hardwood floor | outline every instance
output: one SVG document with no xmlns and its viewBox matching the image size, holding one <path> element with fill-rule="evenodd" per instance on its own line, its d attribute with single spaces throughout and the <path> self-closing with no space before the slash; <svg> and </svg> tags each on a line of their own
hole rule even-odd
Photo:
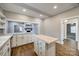
<svg viewBox="0 0 79 59">
<path fill-rule="evenodd" d="M 64 39 L 64 44 L 63 45 L 56 43 L 56 55 L 59 56 L 75 56 L 76 55 L 77 56 L 78 55 L 77 42 L 73 40 L 70 40 L 66 39 L 65 41 Z M 12 48 L 12 56 L 37 56 L 34 51 L 34 44 L 32 43 L 30 44 L 28 44 L 14 48 Z"/>
<path fill-rule="evenodd" d="M 12 48 L 12 54 L 10 55 L 15 56 L 37 56 L 35 52 L 34 51 L 34 44 L 32 43 L 24 45 L 18 47 Z"/>
<path fill-rule="evenodd" d="M 70 40 L 66 39 L 65 38 L 64 43 L 63 45 L 59 44 L 56 44 L 56 55 L 59 56 L 77 56 L 78 55 L 77 42 L 74 40 Z"/>
</svg>

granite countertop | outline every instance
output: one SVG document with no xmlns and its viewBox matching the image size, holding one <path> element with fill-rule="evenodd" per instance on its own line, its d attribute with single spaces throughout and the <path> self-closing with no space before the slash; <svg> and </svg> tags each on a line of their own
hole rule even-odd
<svg viewBox="0 0 79 59">
<path fill-rule="evenodd" d="M 41 40 L 49 44 L 57 41 L 59 39 L 56 38 L 44 35 L 35 35 L 36 38 Z"/>
<path fill-rule="evenodd" d="M 3 35 L 1 36 L 0 37 L 0 48 L 13 36 L 11 35 Z"/>
</svg>

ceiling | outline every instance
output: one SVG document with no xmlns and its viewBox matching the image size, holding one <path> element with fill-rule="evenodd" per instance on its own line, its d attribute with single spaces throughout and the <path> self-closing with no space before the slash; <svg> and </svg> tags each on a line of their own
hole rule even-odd
<svg viewBox="0 0 79 59">
<path fill-rule="evenodd" d="M 73 8 L 78 7 L 79 4 L 75 3 L 0 3 L 0 7 L 4 9 L 6 11 L 8 11 L 16 13 L 22 14 L 33 17 L 40 18 L 45 18 L 53 16 L 61 13 L 69 10 Z M 24 12 L 21 10 L 26 9 L 26 11 Z M 57 8 L 54 8 L 55 5 Z"/>
</svg>

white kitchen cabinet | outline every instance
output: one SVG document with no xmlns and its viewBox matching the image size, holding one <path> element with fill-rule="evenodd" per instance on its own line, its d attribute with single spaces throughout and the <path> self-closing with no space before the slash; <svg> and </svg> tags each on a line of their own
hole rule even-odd
<svg viewBox="0 0 79 59">
<path fill-rule="evenodd" d="M 45 43 L 42 41 L 38 40 L 37 42 L 37 39 L 34 43 L 34 51 L 35 51 L 37 55 L 41 56 L 45 56 Z"/>
<path fill-rule="evenodd" d="M 11 54 L 10 55 L 11 51 L 10 44 L 10 39 L 2 46 L 4 47 L 0 48 L 0 56 L 10 56 Z"/>
<path fill-rule="evenodd" d="M 11 47 L 16 47 L 16 37 L 15 34 L 11 40 Z"/>
<path fill-rule="evenodd" d="M 5 20 L 0 18 L 0 34 L 4 34 L 5 32 Z"/>
<path fill-rule="evenodd" d="M 46 50 L 45 51 L 45 55 L 48 56 L 55 56 L 56 54 L 55 55 L 56 52 L 55 47 L 56 49 L 55 44 L 55 42 L 49 44 L 46 44 L 45 48 Z"/>
<path fill-rule="evenodd" d="M 54 56 L 55 54 L 55 43 L 54 42 L 50 44 L 48 44 L 42 41 L 38 40 L 39 41 L 35 41 L 34 44 L 34 50 L 38 56 Z"/>
<path fill-rule="evenodd" d="M 39 48 L 38 41 L 36 39 L 34 42 L 34 50 L 38 56 L 39 53 Z M 34 39 L 34 38 L 33 37 L 33 39 Z"/>
<path fill-rule="evenodd" d="M 27 37 L 28 43 L 32 43 L 32 35 L 27 35 Z"/>
<path fill-rule="evenodd" d="M 23 35 L 17 35 L 17 37 L 16 42 L 17 46 L 23 45 Z"/>
<path fill-rule="evenodd" d="M 32 35 L 30 34 L 16 34 L 18 35 L 14 35 L 11 41 L 12 43 L 12 47 L 15 47 L 20 46 L 25 44 L 32 43 L 33 42 L 32 37 Z"/>
<path fill-rule="evenodd" d="M 23 40 L 23 44 L 26 44 L 28 42 L 27 37 L 27 35 L 23 35 L 24 39 Z"/>
<path fill-rule="evenodd" d="M 39 52 L 39 56 L 45 56 L 45 51 L 46 47 L 45 46 L 45 42 L 44 42 L 40 40 L 38 42 L 39 48 L 38 46 Z"/>
</svg>

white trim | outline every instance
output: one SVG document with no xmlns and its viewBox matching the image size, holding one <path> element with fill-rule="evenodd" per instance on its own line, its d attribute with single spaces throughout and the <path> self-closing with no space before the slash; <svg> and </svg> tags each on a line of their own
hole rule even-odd
<svg viewBox="0 0 79 59">
<path fill-rule="evenodd" d="M 71 19 L 75 18 L 79 18 L 79 14 L 78 16 L 74 16 L 66 18 L 63 18 L 63 20 Z"/>
<path fill-rule="evenodd" d="M 61 43 L 65 43 L 63 41 L 65 37 L 66 39 L 66 29 L 65 31 L 66 24 L 70 22 L 71 23 L 74 22 L 72 23 L 76 23 L 76 41 L 79 41 L 78 37 L 79 39 L 79 29 L 78 31 L 79 27 L 79 16 L 76 16 L 72 17 L 61 19 Z M 63 21 L 68 20 L 69 22 L 66 22 L 66 23 Z"/>
<path fill-rule="evenodd" d="M 26 22 L 35 23 L 41 23 L 38 21 L 32 21 L 20 19 L 16 19 L 6 18 L 6 21 L 10 21 L 21 22 L 28 23 Z"/>
</svg>

